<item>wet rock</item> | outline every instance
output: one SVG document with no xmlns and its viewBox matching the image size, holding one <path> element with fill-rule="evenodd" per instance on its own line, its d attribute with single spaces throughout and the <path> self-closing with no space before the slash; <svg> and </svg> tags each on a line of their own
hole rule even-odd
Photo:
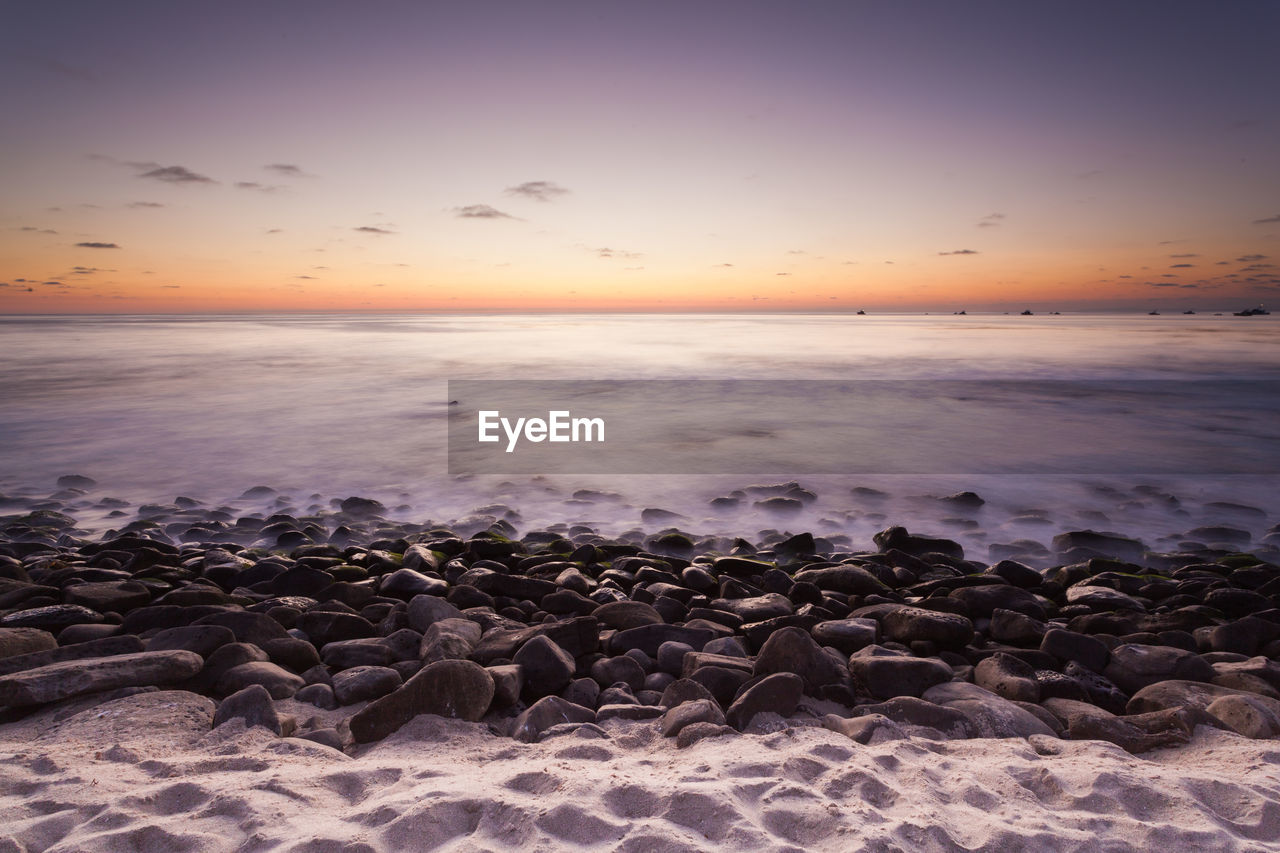
<svg viewBox="0 0 1280 853">
<path fill-rule="evenodd" d="M 522 668 L 524 676 L 524 693 L 534 699 L 558 693 L 568 684 L 575 670 L 575 664 L 573 656 L 545 636 L 539 635 L 524 643 L 514 657 L 513 662 Z"/>
<path fill-rule="evenodd" d="M 1211 681 L 1215 674 L 1212 666 L 1196 654 L 1175 647 L 1126 643 L 1112 649 L 1110 660 L 1102 674 L 1123 690 L 1132 694 L 1151 684 L 1171 679 L 1191 681 Z"/>
<path fill-rule="evenodd" d="M 408 566 L 382 576 L 379 585 L 379 595 L 409 601 L 417 595 L 445 596 L 450 588 L 446 581 L 424 575 Z M 409 552 L 405 553 L 405 562 L 409 562 Z M 422 546 L 414 546 L 410 550 L 418 549 Z"/>
<path fill-rule="evenodd" d="M 1066 532 L 1055 536 L 1052 542 L 1054 550 L 1061 554 L 1071 553 L 1078 554 L 1088 553 L 1094 556 L 1109 557 L 1130 561 L 1142 561 L 1146 550 L 1142 542 L 1114 534 L 1100 533 L 1090 530 Z"/>
<path fill-rule="evenodd" d="M 909 534 L 905 527 L 895 526 L 886 529 L 874 535 L 873 540 L 881 552 L 897 549 L 913 556 L 919 557 L 931 553 L 938 553 L 958 559 L 964 559 L 963 546 L 951 540 Z"/>
<path fill-rule="evenodd" d="M 652 624 L 663 624 L 662 616 L 651 605 L 638 601 L 625 600 L 606 603 L 598 606 L 590 613 L 602 625 L 614 628 L 620 631 Z"/>
<path fill-rule="evenodd" d="M 1048 629 L 1045 623 L 1021 613 L 1000 608 L 995 608 L 992 613 L 988 633 L 992 639 L 1017 646 L 1032 648 L 1037 647 L 1041 644 L 1044 635 Z"/>
<path fill-rule="evenodd" d="M 794 577 L 795 582 L 812 583 L 821 590 L 838 592 L 850 595 L 892 595 L 892 590 L 869 571 L 859 566 L 845 565 L 804 570 L 797 572 Z"/>
<path fill-rule="evenodd" d="M 79 605 L 99 613 L 116 612 L 122 614 L 151 602 L 151 593 L 148 587 L 135 581 L 103 581 L 78 584 L 65 588 L 63 597 L 66 604 Z"/>
<path fill-rule="evenodd" d="M 879 642 L 879 624 L 876 620 L 867 618 L 850 618 L 844 619 L 823 621 L 814 626 L 810 632 L 815 641 L 822 645 L 832 647 L 847 655 Z"/>
<path fill-rule="evenodd" d="M 1044 635 L 1040 644 L 1040 650 L 1064 662 L 1074 661 L 1097 674 L 1104 670 L 1110 659 L 1111 651 L 1103 642 L 1093 637 L 1076 632 L 1058 628 L 1050 628 Z"/>
<path fill-rule="evenodd" d="M 103 621 L 102 614 L 79 605 L 69 604 L 59 604 L 30 608 L 9 613 L 0 618 L 0 629 L 27 628 L 39 629 L 56 634 L 68 626 L 89 623 L 99 623 Z"/>
<path fill-rule="evenodd" d="M 433 623 L 447 619 L 457 619 L 464 618 L 458 607 L 446 600 L 433 595 L 423 595 L 414 596 L 409 602 L 407 610 L 407 617 L 409 626 L 423 635 Z"/>
</svg>

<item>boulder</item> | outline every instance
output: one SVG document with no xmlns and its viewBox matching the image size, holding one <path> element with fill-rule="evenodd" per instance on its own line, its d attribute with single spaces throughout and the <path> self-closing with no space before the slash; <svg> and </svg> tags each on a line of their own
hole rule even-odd
<svg viewBox="0 0 1280 853">
<path fill-rule="evenodd" d="M 157 686 L 176 683 L 197 674 L 204 663 L 200 656 L 191 652 L 174 650 L 128 654 L 66 661 L 0 677 L 0 706 L 21 707 L 48 703 L 86 694 L 128 687 Z"/>
<path fill-rule="evenodd" d="M 213 727 L 215 728 L 233 719 L 242 719 L 246 727 L 262 726 L 279 737 L 283 730 L 281 721 L 271 696 L 265 687 L 258 684 L 252 684 L 230 695 L 219 704 L 213 718 Z"/>
<path fill-rule="evenodd" d="M 767 712 L 775 713 L 783 717 L 793 714 L 804 691 L 804 681 L 800 676 L 789 672 L 780 672 L 765 676 L 742 692 L 729 707 L 725 715 L 727 724 L 742 732 L 757 714 Z"/>
<path fill-rule="evenodd" d="M 795 627 L 786 627 L 774 632 L 764 644 L 756 658 L 752 672 L 755 677 L 785 672 L 794 673 L 803 679 L 805 692 L 816 696 L 819 688 L 825 685 L 847 682 L 849 675 L 848 670 L 839 659 L 823 650 L 806 631 Z"/>
<path fill-rule="evenodd" d="M 488 709 L 494 694 L 494 681 L 485 669 L 472 661 L 458 660 L 444 660 L 427 665 L 398 689 L 372 702 L 351 718 L 350 729 L 356 742 L 364 743 L 382 739 L 398 729 L 418 714 L 431 714 L 477 722 Z"/>
<path fill-rule="evenodd" d="M 511 738 L 526 743 L 537 742 L 546 731 L 554 726 L 565 724 L 594 724 L 596 716 L 594 710 L 574 704 L 556 696 L 547 696 L 537 701 L 515 719 L 511 732 Z"/>
<path fill-rule="evenodd" d="M 849 661 L 851 673 L 873 698 L 882 700 L 900 696 L 920 696 L 932 686 L 949 681 L 954 677 L 951 667 L 941 660 L 930 658 L 919 658 L 895 652 L 880 646 L 870 646 L 852 655 Z"/>
</svg>

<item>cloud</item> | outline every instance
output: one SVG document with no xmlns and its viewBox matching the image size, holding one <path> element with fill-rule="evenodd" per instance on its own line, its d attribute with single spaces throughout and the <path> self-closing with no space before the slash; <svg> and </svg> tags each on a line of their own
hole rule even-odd
<svg viewBox="0 0 1280 853">
<path fill-rule="evenodd" d="M 266 164 L 263 169 L 288 177 L 313 177 L 296 165 L 281 163 Z"/>
<path fill-rule="evenodd" d="M 1004 214 L 996 212 L 988 215 L 984 217 L 977 223 L 976 227 L 983 228 L 998 227 L 1006 217 Z"/>
<path fill-rule="evenodd" d="M 239 181 L 234 184 L 237 189 L 254 190 L 266 193 L 276 192 L 280 187 L 273 185 L 266 185 L 258 182 L 250 181 Z"/>
<path fill-rule="evenodd" d="M 270 234 L 274 234 L 283 233 L 283 229 L 277 228 L 273 228 L 271 229 L 267 229 L 265 233 Z"/>
<path fill-rule="evenodd" d="M 146 201 L 135 201 L 127 204 L 126 207 L 133 208 L 162 208 L 166 206 L 161 203 Z"/>
<path fill-rule="evenodd" d="M 1193 268 L 1194 266 L 1193 264 L 1185 263 L 1180 263 L 1178 264 L 1170 265 L 1170 269 L 1183 268 Z"/>
<path fill-rule="evenodd" d="M 616 258 L 632 260 L 642 257 L 641 253 L 619 250 L 608 247 L 604 247 L 593 250 L 598 257 L 607 259 L 612 258 Z"/>
<path fill-rule="evenodd" d="M 316 280 L 318 277 L 307 275 L 298 275 L 294 278 L 302 280 Z"/>
<path fill-rule="evenodd" d="M 714 265 L 718 268 L 733 268 L 735 264 L 729 263 L 721 263 L 721 264 Z"/>
<path fill-rule="evenodd" d="M 119 245 L 115 243 L 97 242 L 81 242 L 76 244 L 76 247 L 99 249 L 120 249 Z"/>
<path fill-rule="evenodd" d="M 378 227 L 372 226 L 361 226 L 351 229 L 358 232 L 379 235 L 388 235 L 395 234 L 396 232 Z"/>
<path fill-rule="evenodd" d="M 457 218 L 490 219 L 516 219 L 512 216 L 485 204 L 476 204 L 453 208 Z"/>
<path fill-rule="evenodd" d="M 177 285 L 161 285 L 161 289 L 181 289 L 181 286 Z"/>
<path fill-rule="evenodd" d="M 1274 216 L 1253 220 L 1253 224 L 1269 224 L 1280 223 L 1280 214 L 1273 215 Z"/>
<path fill-rule="evenodd" d="M 218 183 L 211 178 L 194 172 L 182 166 L 169 166 L 150 168 L 153 164 L 131 164 L 147 169 L 139 177 L 153 179 L 169 183 Z"/>
<path fill-rule="evenodd" d="M 1197 258 L 1200 256 L 1195 253 L 1182 253 L 1178 254 L 1173 254 L 1169 255 L 1170 258 L 1175 259 Z"/>
<path fill-rule="evenodd" d="M 1180 287 L 1176 282 L 1147 282 L 1148 286 L 1155 287 Z"/>
<path fill-rule="evenodd" d="M 549 181 L 530 181 L 508 188 L 504 191 L 509 195 L 519 196 L 541 202 L 548 202 L 560 196 L 568 194 L 569 190 Z"/>
<path fill-rule="evenodd" d="M 940 252 L 937 254 L 941 256 L 956 255 L 975 255 L 980 253 L 978 251 L 970 249 L 961 249 L 947 252 Z"/>
<path fill-rule="evenodd" d="M 1251 263 L 1267 259 L 1268 256 L 1261 254 L 1247 254 L 1234 259 L 1238 262 L 1245 263 Z M 1218 263 L 1225 264 L 1229 262 L 1224 261 Z"/>
<path fill-rule="evenodd" d="M 22 226 L 15 229 L 23 232 L 27 232 L 56 235 L 58 232 L 52 229 L 43 229 L 32 226 Z"/>
</svg>

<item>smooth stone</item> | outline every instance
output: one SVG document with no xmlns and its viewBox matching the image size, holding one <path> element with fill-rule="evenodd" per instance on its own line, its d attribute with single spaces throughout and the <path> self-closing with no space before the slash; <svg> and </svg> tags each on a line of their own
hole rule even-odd
<svg viewBox="0 0 1280 853">
<path fill-rule="evenodd" d="M 804 691 L 804 681 L 800 676 L 789 672 L 778 672 L 766 676 L 745 690 L 735 699 L 726 712 L 726 723 L 739 731 L 743 731 L 758 713 L 775 713 L 785 718 L 794 712 Z"/>
<path fill-rule="evenodd" d="M 839 592 L 851 595 L 890 595 L 893 591 L 865 568 L 849 565 L 803 570 L 796 573 L 793 579 L 798 583 L 812 583 L 821 590 Z"/>
<path fill-rule="evenodd" d="M 803 679 L 805 692 L 816 696 L 819 688 L 825 685 L 847 682 L 849 677 L 848 669 L 841 660 L 823 650 L 806 631 L 796 627 L 786 627 L 774 632 L 764 644 L 756 658 L 752 672 L 754 677 L 765 676 L 775 673 L 794 673 Z"/>
<path fill-rule="evenodd" d="M 52 649 L 57 646 L 57 641 L 52 633 L 39 628 L 18 627 L 20 628 L 0 628 L 0 660 L 21 655 Z"/>
<path fill-rule="evenodd" d="M 852 718 L 845 718 L 832 714 L 826 715 L 823 719 L 823 728 L 842 734 L 860 744 L 867 745 L 873 741 L 898 740 L 908 737 L 897 722 L 881 714 L 872 713 Z"/>
<path fill-rule="evenodd" d="M 260 684 L 251 684 L 225 698 L 218 706 L 213 719 L 214 729 L 233 719 L 242 719 L 247 728 L 258 726 L 266 728 L 277 736 L 281 735 L 283 730 L 281 720 L 268 690 Z"/>
<path fill-rule="evenodd" d="M 1102 674 L 1127 693 L 1133 694 L 1145 687 L 1160 681 L 1174 680 L 1211 682 L 1215 674 L 1213 666 L 1194 653 L 1176 647 L 1125 643 L 1112 648 L 1110 660 Z"/>
<path fill-rule="evenodd" d="M 656 657 L 661 644 L 668 642 L 677 642 L 687 644 L 696 651 L 701 649 L 710 641 L 716 638 L 716 634 L 708 629 L 662 624 L 650 624 L 619 631 L 610 638 L 607 646 L 612 654 L 622 654 L 631 649 L 639 649 L 651 657 Z"/>
<path fill-rule="evenodd" d="M 239 691 L 254 684 L 263 686 L 273 699 L 289 698 L 305 685 L 304 680 L 299 676 L 269 661 L 251 661 L 231 668 L 222 674 L 215 686 L 215 691 L 226 696 Z"/>
<path fill-rule="evenodd" d="M 0 706 L 22 707 L 53 702 L 85 694 L 130 687 L 157 686 L 175 683 L 196 675 L 205 662 L 196 653 L 175 650 L 154 652 L 147 651 L 130 654 L 66 661 L 0 677 Z"/>
<path fill-rule="evenodd" d="M 945 648 L 962 648 L 974 639 L 974 624 L 965 616 L 913 607 L 903 607 L 886 612 L 881 619 L 882 631 L 887 638 L 906 644 L 916 641 L 931 642 Z"/>
<path fill-rule="evenodd" d="M 1220 720 L 1236 732 L 1246 737 L 1256 739 L 1265 739 L 1280 736 L 1280 701 L 1259 696 L 1231 695 L 1218 698 L 1208 705 L 1206 709 L 1209 714 Z"/>
<path fill-rule="evenodd" d="M 928 689 L 922 698 L 961 711 L 970 720 L 976 737 L 997 738 L 1018 737 L 1025 738 L 1039 734 L 1054 736 L 1053 729 L 1037 717 L 1010 701 L 1002 698 L 976 685 L 963 682 L 950 682 Z"/>
<path fill-rule="evenodd" d="M 678 749 L 685 749 L 704 739 L 734 734 L 734 729 L 726 725 L 719 725 L 709 722 L 697 722 L 684 727 L 676 737 L 676 745 Z"/>
<path fill-rule="evenodd" d="M 961 587 L 951 591 L 948 597 L 961 601 L 971 618 L 991 617 L 995 609 L 1004 609 L 1020 613 L 1040 621 L 1046 621 L 1047 615 L 1043 606 L 1033 593 L 1025 589 L 1008 584 L 986 584 L 978 586 Z"/>
<path fill-rule="evenodd" d="M 421 636 L 417 657 L 427 662 L 449 659 L 467 659 L 480 641 L 483 633 L 480 625 L 465 618 L 446 618 L 433 621 Z"/>
<path fill-rule="evenodd" d="M 577 705 L 557 696 L 546 696 L 536 702 L 517 717 L 512 726 L 511 737 L 518 741 L 526 743 L 536 742 L 553 727 L 558 725 L 587 723 L 594 724 L 597 715 L 592 709 Z"/>
<path fill-rule="evenodd" d="M 1005 653 L 998 652 L 978 662 L 974 670 L 974 682 L 979 686 L 1007 700 L 1034 703 L 1040 701 L 1040 691 L 1033 667 L 1021 660 Z"/>
<path fill-rule="evenodd" d="M 833 647 L 847 656 L 865 647 L 879 642 L 880 623 L 870 618 L 849 618 L 819 622 L 810 632 L 815 641 L 822 645 Z"/>
<path fill-rule="evenodd" d="M 384 643 L 372 638 L 339 641 L 325 645 L 320 651 L 321 660 L 327 665 L 336 669 L 346 669 L 357 666 L 388 666 L 394 663 L 392 650 Z"/>
<path fill-rule="evenodd" d="M 149 604 L 151 600 L 151 592 L 148 587 L 138 582 L 130 581 L 105 581 L 84 583 L 65 587 L 62 598 L 66 604 L 80 605 L 100 613 L 115 612 L 123 614 L 135 608 Z"/>
<path fill-rule="evenodd" d="M 608 719 L 639 720 L 655 719 L 663 715 L 664 709 L 659 706 L 635 702 L 633 703 L 603 703 L 596 709 L 596 722 L 603 722 Z"/>
<path fill-rule="evenodd" d="M 316 649 L 310 642 L 290 637 L 282 639 L 275 639 L 267 641 L 262 648 L 272 662 L 277 664 L 297 673 L 302 673 L 314 666 L 321 664 L 321 659 Z"/>
<path fill-rule="evenodd" d="M 1040 650 L 1064 662 L 1073 661 L 1096 673 L 1102 673 L 1110 659 L 1111 652 L 1108 646 L 1096 638 L 1073 631 L 1057 628 L 1050 628 L 1044 635 L 1039 646 Z"/>
<path fill-rule="evenodd" d="M 646 674 L 642 665 L 633 658 L 625 655 L 608 658 L 602 658 L 591 664 L 590 675 L 602 688 L 607 687 L 619 682 L 624 682 L 634 691 L 644 689 Z"/>
<path fill-rule="evenodd" d="M 140 639 L 132 635 L 107 637 L 9 657 L 0 659 L 0 676 L 71 660 L 94 658 L 136 653 L 144 651 L 144 644 Z"/>
<path fill-rule="evenodd" d="M 452 603 L 442 598 L 428 594 L 421 594 L 410 599 L 407 610 L 407 617 L 409 626 L 421 634 L 425 634 L 429 627 L 434 623 L 442 620 L 464 618 L 462 612 Z"/>
<path fill-rule="evenodd" d="M 952 680 L 954 674 L 950 666 L 940 660 L 914 657 L 893 652 L 880 646 L 868 646 L 850 657 L 849 664 L 851 673 L 873 698 L 882 700 L 900 696 L 921 696 L 929 687 Z"/>
<path fill-rule="evenodd" d="M 1226 696 L 1254 696 L 1247 692 L 1202 682 L 1178 680 L 1166 680 L 1146 686 L 1133 695 L 1129 701 L 1126 709 L 1128 714 L 1138 714 L 1183 707 L 1204 710 L 1217 699 Z"/>
<path fill-rule="evenodd" d="M 544 635 L 538 635 L 524 643 L 514 656 L 513 663 L 521 667 L 524 677 L 524 691 L 527 696 L 534 699 L 558 693 L 568 685 L 575 671 L 575 662 L 573 656 Z"/>
<path fill-rule="evenodd" d="M 911 696 L 899 696 L 877 704 L 859 706 L 853 710 L 853 719 L 865 716 L 880 716 L 895 723 L 929 727 L 952 739 L 961 739 L 974 737 L 974 728 L 965 714 L 960 711 L 934 702 Z"/>
<path fill-rule="evenodd" d="M 289 637 L 285 628 L 266 614 L 248 611 L 223 611 L 201 617 L 192 624 L 220 625 L 229 628 L 235 636 L 237 642 L 252 644 L 260 647 L 271 639 Z"/>
<path fill-rule="evenodd" d="M 604 625 L 620 631 L 651 624 L 663 624 L 664 620 L 657 610 L 649 604 L 640 601 L 624 600 L 601 604 L 592 611 L 591 615 Z"/>
<path fill-rule="evenodd" d="M 305 633 L 315 647 L 321 648 L 331 643 L 357 639 L 370 638 L 375 636 L 377 632 L 373 624 L 359 615 L 348 613 L 313 609 L 304 613 L 298 618 L 297 627 Z"/>
<path fill-rule="evenodd" d="M 992 614 L 988 631 L 990 638 L 1000 642 L 1030 648 L 1039 647 L 1047 630 L 1046 623 L 1020 613 L 996 607 Z"/>
<path fill-rule="evenodd" d="M 494 695 L 494 680 L 485 669 L 472 661 L 458 660 L 443 660 L 427 665 L 396 690 L 372 702 L 351 718 L 350 729 L 356 742 L 365 743 L 381 739 L 394 732 L 418 714 L 433 714 L 475 722 L 480 720 L 488 709 Z"/>
<path fill-rule="evenodd" d="M 295 701 L 304 702 L 326 710 L 338 709 L 339 705 L 331 685 L 326 683 L 311 683 L 302 688 L 292 697 Z"/>
<path fill-rule="evenodd" d="M 189 625 L 161 630 L 145 642 L 148 651 L 179 650 L 193 651 L 206 659 L 218 648 L 236 641 L 234 633 L 228 627 L 217 625 Z"/>
<path fill-rule="evenodd" d="M 725 726 L 725 716 L 719 705 L 713 699 L 703 698 L 681 703 L 667 710 L 661 721 L 660 730 L 663 737 L 676 737 L 682 729 L 691 724 L 702 722 Z"/>
<path fill-rule="evenodd" d="M 359 702 L 377 699 L 390 693 L 402 685 L 402 678 L 396 670 L 388 667 L 374 666 L 362 666 L 345 670 L 334 675 L 332 681 L 332 688 L 334 696 L 339 705 L 345 706 Z"/>
</svg>

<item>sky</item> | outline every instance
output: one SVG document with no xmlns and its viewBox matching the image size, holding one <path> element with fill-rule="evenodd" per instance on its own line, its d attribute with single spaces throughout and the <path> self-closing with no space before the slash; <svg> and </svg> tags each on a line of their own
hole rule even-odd
<svg viewBox="0 0 1280 853">
<path fill-rule="evenodd" d="M 152 313 L 288 311 L 678 311 L 1235 310 L 1280 298 L 1280 2 L 1024 0 L 524 2 L 92 2 L 0 0 L 0 313 Z"/>
</svg>

